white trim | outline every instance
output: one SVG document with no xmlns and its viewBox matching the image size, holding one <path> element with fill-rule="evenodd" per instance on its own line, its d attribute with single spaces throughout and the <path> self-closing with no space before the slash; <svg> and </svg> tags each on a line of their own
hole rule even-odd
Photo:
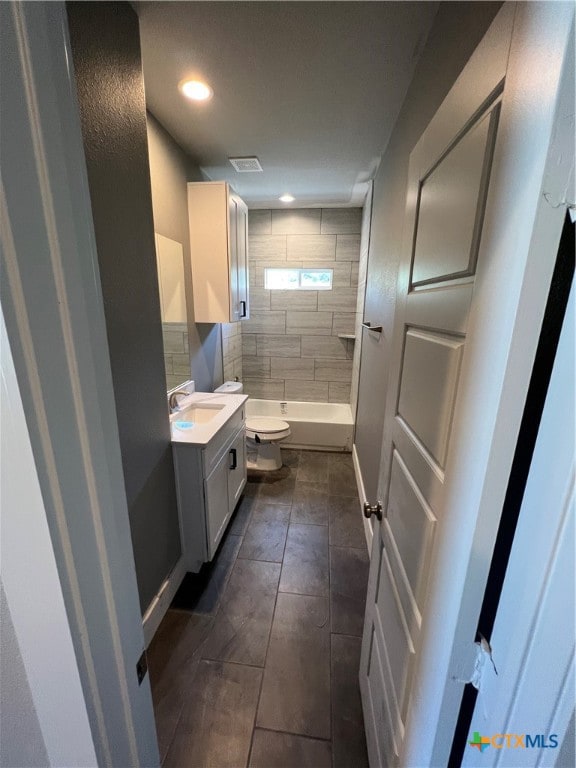
<svg viewBox="0 0 576 768">
<path fill-rule="evenodd" d="M 51 766 L 88 766 L 97 764 L 96 755 L 60 582 L 23 406 L 3 316 L 0 311 L 1 390 L 1 439 L 2 443 L 1 486 L 2 515 L 0 523 L 1 537 L 2 582 L 48 759 Z M 14 691 L 11 696 L 16 707 L 19 703 L 19 691 Z M 21 714 L 23 724 L 31 714 L 25 707 Z M 11 734 L 3 733 L 7 749 Z"/>
<path fill-rule="evenodd" d="M 364 530 L 369 556 L 370 558 L 372 550 L 373 530 L 371 519 L 366 518 L 363 512 L 363 506 L 367 501 L 363 479 L 355 443 L 352 448 L 352 456 L 355 475 L 359 498 L 360 498 L 360 512 L 362 516 Z"/>
<path fill-rule="evenodd" d="M 143 617 L 143 626 L 145 646 L 148 648 L 156 632 L 187 572 L 185 558 L 181 557 L 172 571 L 163 583 L 158 593 L 153 599 L 147 609 Z"/>
</svg>

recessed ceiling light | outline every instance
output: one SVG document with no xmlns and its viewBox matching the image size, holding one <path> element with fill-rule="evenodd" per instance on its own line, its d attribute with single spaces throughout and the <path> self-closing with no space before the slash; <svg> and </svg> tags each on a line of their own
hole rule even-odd
<svg viewBox="0 0 576 768">
<path fill-rule="evenodd" d="M 195 101 L 206 101 L 212 98 L 213 94 L 213 90 L 210 86 L 203 82 L 195 80 L 188 80 L 182 82 L 179 87 L 183 94 L 188 98 Z"/>
<path fill-rule="evenodd" d="M 288 203 L 292 202 L 296 199 L 290 194 L 284 194 L 279 198 L 281 202 Z"/>
</svg>

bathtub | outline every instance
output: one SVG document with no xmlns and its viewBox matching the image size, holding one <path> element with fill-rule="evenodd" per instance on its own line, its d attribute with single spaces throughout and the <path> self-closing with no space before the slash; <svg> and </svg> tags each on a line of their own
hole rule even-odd
<svg viewBox="0 0 576 768">
<path fill-rule="evenodd" d="M 246 416 L 277 417 L 289 423 L 292 434 L 282 442 L 282 447 L 302 449 L 350 452 L 352 448 L 354 423 L 350 405 L 329 403 L 289 401 L 285 402 L 250 398 L 246 404 Z"/>
</svg>

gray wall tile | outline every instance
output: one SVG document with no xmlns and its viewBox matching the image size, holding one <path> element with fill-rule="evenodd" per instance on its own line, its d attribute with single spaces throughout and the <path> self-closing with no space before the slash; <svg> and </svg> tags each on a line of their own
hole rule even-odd
<svg viewBox="0 0 576 768">
<path fill-rule="evenodd" d="M 333 267 L 333 288 L 344 287 L 349 287 L 351 284 L 351 273 L 353 265 L 348 262 L 335 262 Z"/>
<path fill-rule="evenodd" d="M 271 359 L 271 378 L 275 379 L 296 380 L 314 380 L 315 371 L 314 366 L 314 360 L 308 360 L 300 358 L 290 358 L 286 357 L 274 358 Z M 305 340 L 303 337 L 302 341 L 303 345 Z"/>
<path fill-rule="evenodd" d="M 248 333 L 263 333 L 280 334 L 285 332 L 286 317 L 286 313 L 282 311 L 271 311 L 267 312 L 263 311 L 251 311 L 250 318 L 242 321 L 244 331 Z"/>
<path fill-rule="evenodd" d="M 267 235 L 272 234 L 272 228 L 271 221 L 272 219 L 270 210 L 250 210 L 248 214 L 248 231 L 249 235 Z"/>
<path fill-rule="evenodd" d="M 225 358 L 234 359 L 242 355 L 242 341 L 241 336 L 236 335 L 231 337 L 225 338 L 223 340 L 223 353 Z"/>
<path fill-rule="evenodd" d="M 272 234 L 320 234 L 321 209 L 293 209 L 291 210 L 273 210 L 271 230 Z"/>
<path fill-rule="evenodd" d="M 361 234 L 362 208 L 331 208 L 329 209 L 322 209 L 321 234 Z"/>
<path fill-rule="evenodd" d="M 315 359 L 315 379 L 319 381 L 338 382 L 351 382 L 352 364 L 352 360 L 328 359 Z"/>
<path fill-rule="evenodd" d="M 253 287 L 250 291 L 249 295 L 250 313 L 256 311 L 271 310 L 271 292 L 263 288 Z"/>
<path fill-rule="evenodd" d="M 284 380 L 278 380 L 252 379 L 245 376 L 243 381 L 244 385 L 244 393 L 251 397 L 256 398 L 280 400 L 284 399 Z"/>
<path fill-rule="evenodd" d="M 185 335 L 181 331 L 165 330 L 163 332 L 163 346 L 166 353 L 183 353 L 188 351 L 188 347 L 185 344 Z"/>
<path fill-rule="evenodd" d="M 336 288 L 330 291 L 320 291 L 318 297 L 318 310 L 348 312 L 354 312 L 356 308 L 356 304 L 357 294 L 354 288 Z"/>
<path fill-rule="evenodd" d="M 347 383 L 329 382 L 328 386 L 329 390 L 328 401 L 332 403 L 350 403 L 351 385 Z"/>
<path fill-rule="evenodd" d="M 242 337 L 242 356 L 251 355 L 257 355 L 256 344 L 256 334 L 248 334 L 247 332 L 243 332 Z"/>
<path fill-rule="evenodd" d="M 361 236 L 353 234 L 351 235 L 346 235 L 340 234 L 337 236 L 336 253 L 336 260 L 343 261 L 358 262 L 360 258 L 360 252 Z"/>
<path fill-rule="evenodd" d="M 270 308 L 274 310 L 307 310 L 316 311 L 318 302 L 318 291 L 290 290 L 283 291 L 279 290 L 267 291 L 271 296 L 270 301 L 271 301 Z"/>
<path fill-rule="evenodd" d="M 239 381 L 243 381 L 243 360 L 241 356 L 233 361 L 233 378 L 237 378 Z"/>
<path fill-rule="evenodd" d="M 335 336 L 313 336 L 302 336 L 302 349 L 301 353 L 303 358 L 335 358 L 347 359 L 347 349 L 345 341 Z"/>
<path fill-rule="evenodd" d="M 351 264 L 350 285 L 354 287 L 358 288 L 359 284 L 359 264 L 360 263 L 356 262 Z"/>
<path fill-rule="evenodd" d="M 354 334 L 355 332 L 356 313 L 352 312 L 341 313 L 335 312 L 333 314 L 333 322 L 332 331 L 334 335 L 340 334 Z"/>
<path fill-rule="evenodd" d="M 331 335 L 332 331 L 332 312 L 294 311 L 286 311 L 286 333 L 291 334 L 306 334 Z"/>
<path fill-rule="evenodd" d="M 285 392 L 285 398 L 288 400 L 311 402 L 327 402 L 329 391 L 329 383 L 317 381 L 290 381 L 286 381 Z"/>
<path fill-rule="evenodd" d="M 249 257 L 250 261 L 260 260 L 277 261 L 282 261 L 286 259 L 286 236 L 268 235 L 254 235 L 249 237 Z"/>
<path fill-rule="evenodd" d="M 301 341 L 300 336 L 274 335 L 263 334 L 257 336 L 257 356 L 294 357 L 300 357 L 301 351 Z"/>
<path fill-rule="evenodd" d="M 336 260 L 336 236 L 308 235 L 289 235 L 287 238 L 287 259 L 290 261 L 332 261 Z"/>
<path fill-rule="evenodd" d="M 271 369 L 269 357 L 261 357 L 244 355 L 242 358 L 243 372 L 244 376 L 250 378 L 267 379 L 271 378 L 270 373 Z"/>
</svg>

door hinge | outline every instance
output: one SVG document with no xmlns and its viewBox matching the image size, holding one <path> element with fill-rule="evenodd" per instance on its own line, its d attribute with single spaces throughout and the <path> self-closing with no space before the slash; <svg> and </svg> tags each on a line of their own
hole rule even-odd
<svg viewBox="0 0 576 768">
<path fill-rule="evenodd" d="M 382 505 L 379 500 L 375 505 L 372 505 L 367 502 L 364 503 L 363 508 L 365 517 L 369 519 L 374 514 L 378 520 L 382 522 Z"/>
</svg>

